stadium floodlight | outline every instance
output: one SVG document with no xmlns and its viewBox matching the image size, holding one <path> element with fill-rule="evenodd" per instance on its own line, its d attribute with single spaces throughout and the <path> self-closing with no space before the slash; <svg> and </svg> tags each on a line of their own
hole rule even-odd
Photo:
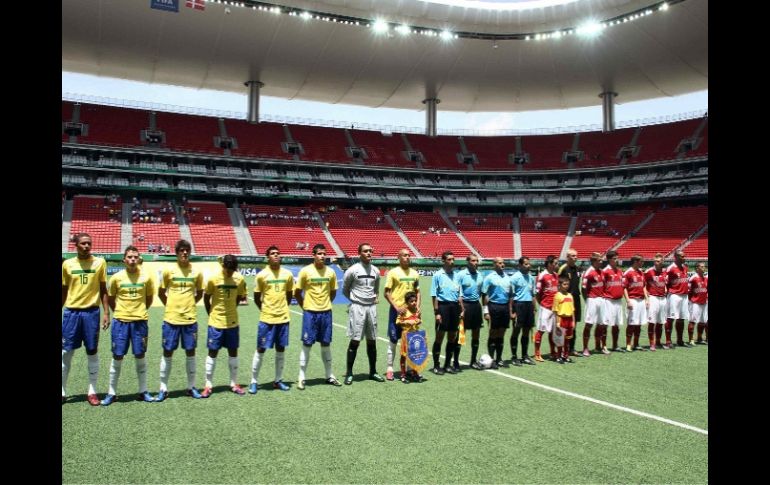
<svg viewBox="0 0 770 485">
<path fill-rule="evenodd" d="M 450 31 L 444 30 L 440 32 L 440 35 L 441 39 L 445 40 L 449 40 L 453 38 L 454 38 L 454 36 Z"/>
<path fill-rule="evenodd" d="M 664 11 L 668 10 L 669 6 L 668 3 L 664 3 L 660 6 L 659 10 Z"/>
<path fill-rule="evenodd" d="M 396 31 L 402 35 L 407 35 L 411 33 L 411 28 L 407 25 L 398 25 L 395 29 Z"/>
<path fill-rule="evenodd" d="M 389 30 L 389 26 L 387 22 L 385 20 L 381 19 L 376 19 L 372 26 L 375 32 L 382 33 L 386 32 Z"/>
<path fill-rule="evenodd" d="M 308 20 L 312 18 L 312 15 L 308 12 L 305 11 L 300 14 L 300 17 L 304 19 L 304 20 Z"/>
<path fill-rule="evenodd" d="M 601 31 L 603 27 L 601 23 L 594 21 L 589 21 L 584 23 L 577 27 L 576 32 L 580 35 L 589 37 L 598 35 Z"/>
</svg>

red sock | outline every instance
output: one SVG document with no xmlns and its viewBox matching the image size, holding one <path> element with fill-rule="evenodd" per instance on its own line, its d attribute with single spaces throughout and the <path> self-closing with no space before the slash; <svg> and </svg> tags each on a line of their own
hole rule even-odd
<svg viewBox="0 0 770 485">
<path fill-rule="evenodd" d="M 657 323 L 659 324 L 655 324 L 655 328 L 656 340 L 655 338 L 656 345 L 660 345 L 661 343 L 663 333 L 664 325 L 666 324 Z"/>
<path fill-rule="evenodd" d="M 626 346 L 630 346 L 631 344 L 632 337 L 634 334 L 634 330 L 635 326 L 628 325 L 626 331 Z"/>
<path fill-rule="evenodd" d="M 635 326 L 634 337 L 633 341 L 634 343 L 634 348 L 639 347 L 639 343 L 641 331 L 641 325 L 637 326 Z"/>
<path fill-rule="evenodd" d="M 612 344 L 613 349 L 618 347 L 619 327 L 617 325 L 613 325 L 612 330 L 612 339 L 613 345 Z"/>
<path fill-rule="evenodd" d="M 682 319 L 677 319 L 675 323 L 675 326 L 677 334 L 677 345 L 683 345 L 684 325 L 684 320 Z"/>
<path fill-rule="evenodd" d="M 649 323 L 648 326 L 648 338 L 650 345 L 654 345 L 655 343 L 654 334 L 655 336 L 655 324 L 653 323 Z"/>
<path fill-rule="evenodd" d="M 543 332 L 539 330 L 535 332 L 534 337 L 535 355 L 540 355 L 540 349 L 542 338 Z"/>
<path fill-rule="evenodd" d="M 697 330 L 697 339 L 698 341 L 702 341 L 703 333 L 705 327 L 705 323 L 698 323 Z"/>
<path fill-rule="evenodd" d="M 665 324 L 666 345 L 671 345 L 672 341 L 671 342 L 672 330 L 673 320 L 668 318 Z"/>
<path fill-rule="evenodd" d="M 693 322 L 689 322 L 688 325 L 688 333 L 689 341 L 691 341 L 693 340 L 693 336 L 695 324 Z"/>
</svg>

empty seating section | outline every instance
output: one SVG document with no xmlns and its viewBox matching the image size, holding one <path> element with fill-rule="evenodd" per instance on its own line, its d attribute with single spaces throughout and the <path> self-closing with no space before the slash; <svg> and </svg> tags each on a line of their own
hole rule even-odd
<svg viewBox="0 0 770 485">
<path fill-rule="evenodd" d="M 706 125 L 699 135 L 702 139 L 700 143 L 696 149 L 692 151 L 687 153 L 687 156 L 692 156 L 703 155 L 708 154 L 708 123 Z"/>
<path fill-rule="evenodd" d="M 352 161 L 345 151 L 345 147 L 349 145 L 343 129 L 318 127 L 313 126 L 291 125 L 290 130 L 294 140 L 302 145 L 304 152 L 300 158 L 304 160 L 323 162 L 347 163 Z"/>
<path fill-rule="evenodd" d="M 473 153 L 477 156 L 478 164 L 474 167 L 480 170 L 514 170 L 515 166 L 509 163 L 509 154 L 515 154 L 516 143 L 514 135 L 506 137 L 464 137 L 464 142 L 469 153 Z"/>
<path fill-rule="evenodd" d="M 571 150 L 574 134 L 560 134 L 558 135 L 545 135 L 523 136 L 521 140 L 522 151 L 529 154 L 529 161 L 524 167 L 529 170 L 551 169 L 566 168 L 566 164 L 562 162 L 563 153 Z"/>
<path fill-rule="evenodd" d="M 73 108 L 72 102 L 62 101 L 62 122 L 67 122 L 72 120 Z M 66 133 L 62 132 L 62 141 L 65 142 L 69 141 L 69 137 Z"/>
<path fill-rule="evenodd" d="M 633 137 L 636 128 L 627 128 L 606 133 L 596 132 L 580 133 L 578 149 L 584 152 L 584 158 L 576 164 L 576 168 L 588 166 L 617 165 L 620 159 L 616 158 L 619 151 L 624 145 L 629 145 Z"/>
<path fill-rule="evenodd" d="M 432 138 L 425 135 L 408 134 L 407 137 L 410 142 L 413 151 L 421 152 L 423 156 L 422 168 L 433 169 L 441 169 L 464 170 L 467 168 L 465 164 L 459 162 L 457 154 L 463 152 L 457 136 L 444 136 Z"/>
<path fill-rule="evenodd" d="M 636 144 L 640 147 L 639 156 L 628 160 L 632 163 L 639 162 L 645 162 L 675 158 L 678 145 L 681 140 L 692 136 L 702 120 L 700 119 L 693 119 L 679 122 L 646 126 L 642 127 Z"/>
<path fill-rule="evenodd" d="M 402 214 L 398 213 L 390 214 L 411 242 L 424 257 L 440 257 L 444 251 L 452 251 L 457 259 L 464 258 L 472 252 L 447 225 L 440 214 L 424 212 L 407 212 Z M 434 232 L 429 231 L 432 226 Z M 447 232 L 443 233 L 445 227 Z"/>
<path fill-rule="evenodd" d="M 149 111 L 143 110 L 88 104 L 82 104 L 80 110 L 80 122 L 88 124 L 88 135 L 77 139 L 80 143 L 87 143 L 124 146 L 142 146 L 141 131 L 149 128 Z"/>
<path fill-rule="evenodd" d="M 312 210 L 308 208 L 241 204 L 249 233 L 259 255 L 264 255 L 267 248 L 272 245 L 279 247 L 282 254 L 296 256 L 311 256 L 313 245 L 320 243 L 325 245 L 327 256 L 334 256 L 335 252 L 327 240 L 325 235 L 312 215 Z"/>
<path fill-rule="evenodd" d="M 708 206 L 702 206 L 664 209 L 658 210 L 651 220 L 641 228 L 638 232 L 619 247 L 618 251 L 621 258 L 628 258 L 637 253 L 648 259 L 654 257 L 655 253 L 660 252 L 666 255 L 708 222 Z"/>
<path fill-rule="evenodd" d="M 567 234 L 571 218 L 569 217 L 520 217 L 520 223 L 522 251 L 522 255 L 532 258 L 543 258 L 549 255 L 554 255 L 559 257 Z M 543 229 L 535 230 L 535 224 L 538 220 L 543 223 Z"/>
<path fill-rule="evenodd" d="M 649 212 L 642 212 L 625 215 L 603 215 L 603 214 L 583 216 L 578 217 L 574 236 L 570 246 L 577 250 L 581 259 L 588 259 L 591 252 L 599 252 L 603 254 L 642 222 Z M 607 221 L 606 227 L 602 225 L 601 221 Z"/>
<path fill-rule="evenodd" d="M 404 248 L 406 245 L 390 224 L 386 221 L 382 212 L 376 210 L 362 211 L 351 209 L 337 209 L 336 211 L 323 213 L 324 222 L 328 222 L 329 230 L 340 247 L 347 256 L 356 257 L 359 244 L 365 242 L 371 244 L 374 250 L 373 255 L 377 257 L 385 256 L 390 257 L 395 257 L 400 249 Z M 381 222 L 376 222 L 378 217 Z"/>
<path fill-rule="evenodd" d="M 703 259 L 708 258 L 708 230 L 705 230 L 699 237 L 693 241 L 683 249 L 685 252 L 686 258 L 694 258 Z"/>
<path fill-rule="evenodd" d="M 223 154 L 223 149 L 214 146 L 213 140 L 219 133 L 218 118 L 163 112 L 156 112 L 156 128 L 166 133 L 166 146 L 175 150 L 184 151 Z"/>
<path fill-rule="evenodd" d="M 177 241 L 181 238 L 178 224 L 176 222 L 176 215 L 172 206 L 166 201 L 150 203 L 142 199 L 139 204 L 139 208 L 132 209 L 132 242 L 142 253 L 146 252 L 174 254 L 174 247 Z M 158 245 L 168 246 L 168 251 L 160 251 Z M 160 222 L 150 222 L 150 218 L 160 218 Z M 153 250 L 149 251 L 149 244 L 153 244 Z M 165 207 L 167 212 L 160 212 Z"/>
<path fill-rule="evenodd" d="M 79 196 L 73 197 L 73 207 L 70 234 L 72 235 L 83 232 L 88 233 L 92 239 L 92 249 L 93 253 L 121 252 L 121 228 L 122 206 L 120 197 L 90 196 Z M 68 246 L 70 251 L 76 251 L 75 244 L 70 241 Z"/>
<path fill-rule="evenodd" d="M 225 122 L 226 129 L 228 136 L 236 138 L 238 148 L 231 150 L 232 156 L 244 156 L 285 159 L 293 159 L 291 155 L 282 151 L 281 142 L 286 140 L 282 125 L 277 123 L 267 123 L 251 124 L 243 120 L 226 119 Z"/>
<path fill-rule="evenodd" d="M 499 256 L 505 258 L 514 258 L 514 248 L 512 224 L 512 216 L 504 216 L 480 215 L 478 216 L 461 216 L 449 217 L 455 224 L 459 220 L 458 229 L 483 258 L 491 258 Z"/>
<path fill-rule="evenodd" d="M 241 250 L 237 242 L 227 208 L 224 203 L 218 202 L 188 201 L 185 205 L 184 210 L 193 240 L 194 253 L 201 255 L 241 254 Z M 204 221 L 210 217 L 212 221 Z"/>
<path fill-rule="evenodd" d="M 394 166 L 403 167 L 414 167 L 415 163 L 405 159 L 401 152 L 406 150 L 401 134 L 392 134 L 388 136 L 376 131 L 360 130 L 350 130 L 351 135 L 357 147 L 364 148 L 368 157 L 364 161 L 368 165 Z"/>
</svg>

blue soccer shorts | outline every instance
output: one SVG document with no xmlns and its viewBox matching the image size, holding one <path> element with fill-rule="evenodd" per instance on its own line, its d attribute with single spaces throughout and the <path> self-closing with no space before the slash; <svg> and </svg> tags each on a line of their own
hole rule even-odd
<svg viewBox="0 0 770 485">
<path fill-rule="evenodd" d="M 148 329 L 148 324 L 146 320 L 140 321 L 123 321 L 113 318 L 111 331 L 112 353 L 116 356 L 121 357 L 126 355 L 130 344 L 134 356 L 140 355 L 145 353 L 147 349 Z"/>
<path fill-rule="evenodd" d="M 99 306 L 83 309 L 73 309 L 65 308 L 63 313 L 62 328 L 62 350 L 69 351 L 79 348 L 84 343 L 87 351 L 94 351 L 98 349 L 99 331 L 99 319 L 100 315 Z"/>
<path fill-rule="evenodd" d="M 164 320 L 162 327 L 162 348 L 166 351 L 173 351 L 177 349 L 181 340 L 183 350 L 194 350 L 197 345 L 197 331 L 198 327 L 197 323 L 180 325 L 168 323 Z"/>
<path fill-rule="evenodd" d="M 315 311 L 305 310 L 303 314 L 302 331 L 302 343 L 307 346 L 311 346 L 315 341 L 325 345 L 330 344 L 332 339 L 332 314 L 331 310 L 325 311 Z"/>
<path fill-rule="evenodd" d="M 223 347 L 230 349 L 237 349 L 239 346 L 239 328 L 238 326 L 230 328 L 224 329 L 217 328 L 212 326 L 208 326 L 207 348 L 211 350 L 218 350 Z"/>
<path fill-rule="evenodd" d="M 260 321 L 259 323 L 257 341 L 257 348 L 266 349 L 276 347 L 287 347 L 289 342 L 289 323 L 273 324 L 268 324 Z"/>
</svg>

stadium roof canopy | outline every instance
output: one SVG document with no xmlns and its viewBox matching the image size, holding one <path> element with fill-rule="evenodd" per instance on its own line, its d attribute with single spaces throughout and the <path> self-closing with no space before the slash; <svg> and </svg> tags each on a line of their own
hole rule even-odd
<svg viewBox="0 0 770 485">
<path fill-rule="evenodd" d="M 440 110 L 475 111 L 523 111 L 600 105 L 599 92 L 616 91 L 618 104 L 708 89 L 708 0 L 673 0 L 666 10 L 658 11 L 660 0 L 573 0 L 546 7 L 524 8 L 544 0 L 475 1 L 493 8 L 467 7 L 418 0 L 275 0 L 283 13 L 274 12 L 266 2 L 206 2 L 203 10 L 187 8 L 184 0 L 178 0 L 178 13 L 149 8 L 153 1 L 87 0 L 68 0 L 62 4 L 62 70 L 147 82 L 246 93 L 245 80 L 263 81 L 262 94 L 287 99 L 299 99 L 377 107 L 423 109 L 422 99 L 440 97 Z M 589 37 L 567 32 L 590 20 L 616 23 L 600 30 L 600 35 Z M 388 21 L 387 30 L 380 32 L 365 22 Z M 398 25 L 409 26 L 412 32 L 404 35 Z M 436 35 L 445 30 L 452 34 Z"/>
</svg>

